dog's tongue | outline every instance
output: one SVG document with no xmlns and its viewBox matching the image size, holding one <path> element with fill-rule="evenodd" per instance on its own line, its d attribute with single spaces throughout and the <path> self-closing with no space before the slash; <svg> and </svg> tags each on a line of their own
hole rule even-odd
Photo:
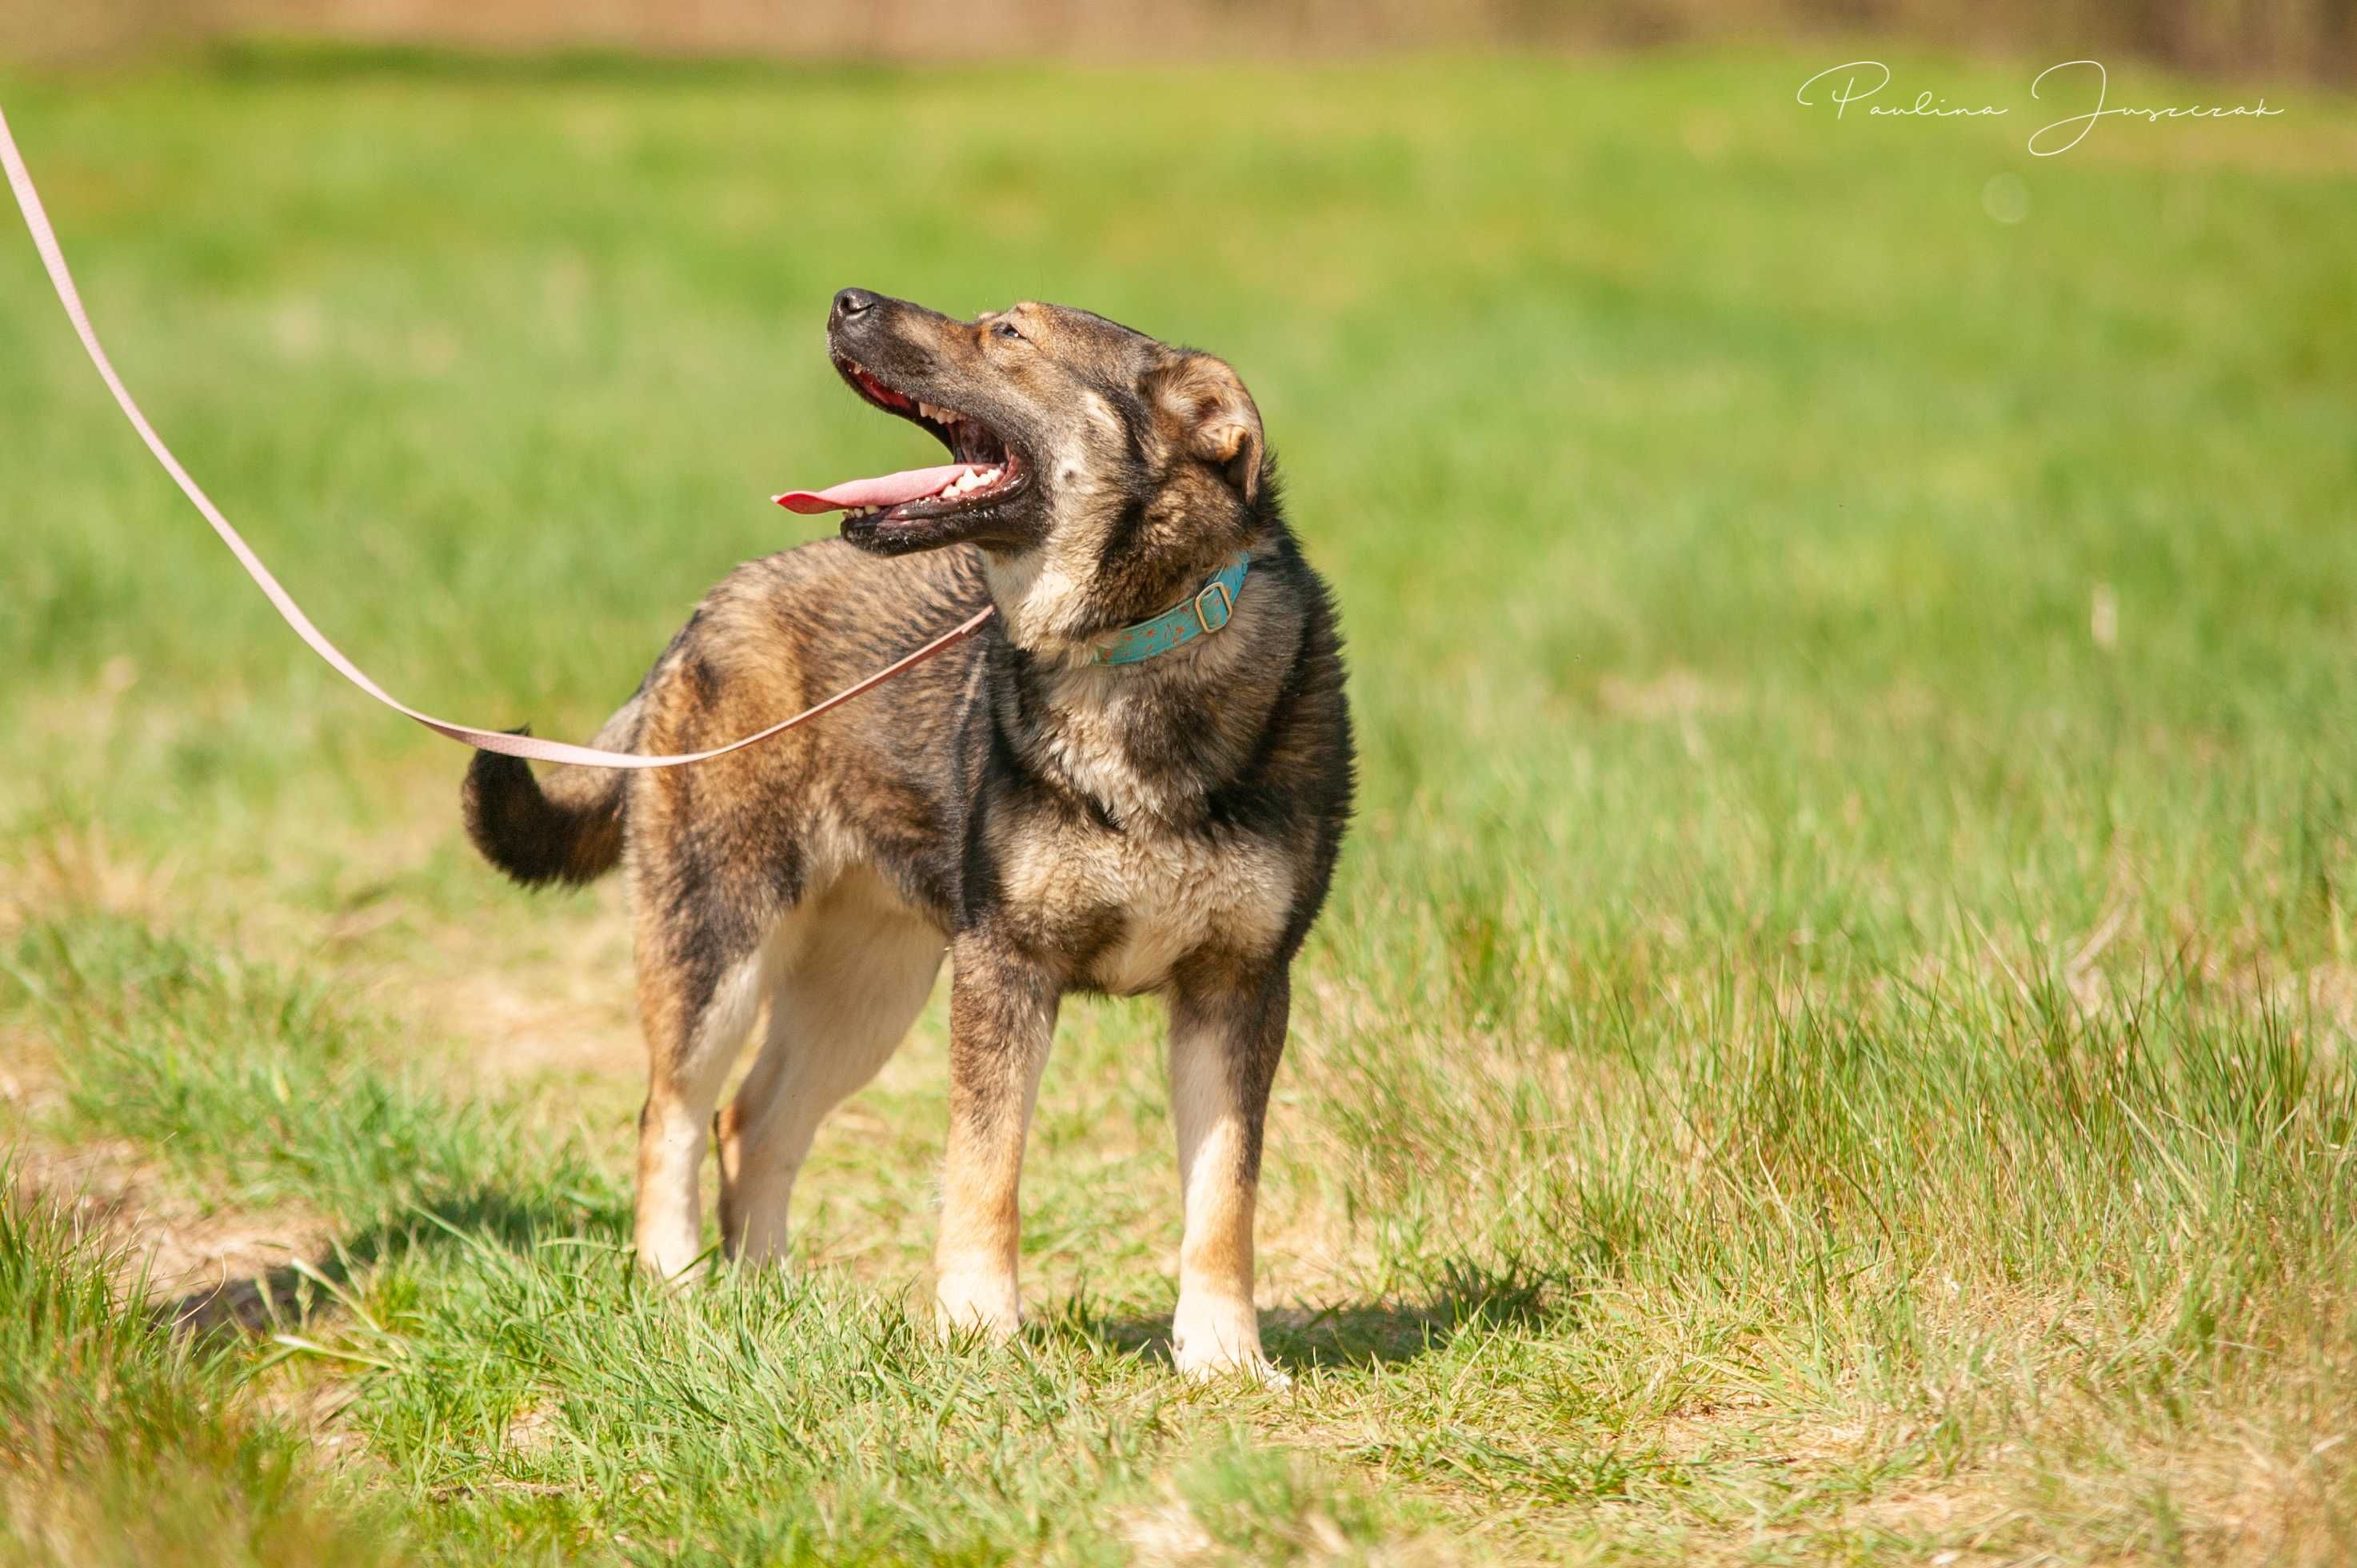
<svg viewBox="0 0 2357 1568">
<path fill-rule="evenodd" d="M 774 503 L 798 513 L 815 514 L 857 507 L 888 507 L 933 496 L 961 478 L 981 470 L 977 464 L 955 464 L 904 471 L 841 483 L 818 491 L 794 490 L 774 496 Z"/>
</svg>

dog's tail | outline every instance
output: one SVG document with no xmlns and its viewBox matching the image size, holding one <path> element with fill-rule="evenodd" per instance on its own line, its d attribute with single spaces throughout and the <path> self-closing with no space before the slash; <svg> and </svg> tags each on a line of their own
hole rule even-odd
<svg viewBox="0 0 2357 1568">
<path fill-rule="evenodd" d="M 468 835 L 483 857 L 521 885 L 538 886 L 553 882 L 587 884 L 613 868 L 621 854 L 626 777 L 621 769 L 558 765 L 537 779 L 522 759 L 486 751 L 476 752 L 462 785 L 461 805 Z M 604 750 L 630 750 L 636 743 L 641 699 L 635 697 L 603 725 L 592 744 Z"/>
</svg>

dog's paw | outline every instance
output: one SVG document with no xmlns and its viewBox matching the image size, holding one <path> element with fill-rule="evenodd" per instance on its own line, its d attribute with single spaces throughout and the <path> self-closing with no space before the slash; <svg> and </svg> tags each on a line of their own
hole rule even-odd
<svg viewBox="0 0 2357 1568">
<path fill-rule="evenodd" d="M 1244 1379 L 1274 1392 L 1291 1389 L 1293 1380 L 1265 1356 L 1256 1346 L 1243 1354 L 1222 1351 L 1208 1354 L 1189 1351 L 1188 1348 L 1174 1343 L 1173 1359 L 1178 1371 L 1191 1381 L 1208 1383 L 1232 1378 Z"/>
<path fill-rule="evenodd" d="M 1256 1314 L 1248 1303 L 1200 1304 L 1182 1302 L 1173 1324 L 1172 1356 L 1178 1370 L 1193 1381 L 1209 1381 L 1230 1377 L 1245 1378 L 1271 1390 L 1281 1391 L 1291 1387 L 1291 1380 L 1267 1359 L 1261 1349 Z"/>
<path fill-rule="evenodd" d="M 1195 1383 L 1211 1383 L 1232 1378 L 1246 1380 L 1267 1391 L 1281 1392 L 1292 1389 L 1292 1379 L 1258 1352 L 1243 1357 L 1190 1358 L 1174 1349 L 1174 1359 L 1181 1374 Z"/>
<path fill-rule="evenodd" d="M 678 1292 L 701 1283 L 709 1276 L 715 1261 L 712 1252 L 683 1246 L 641 1248 L 637 1254 L 637 1265 L 642 1276 L 660 1288 Z"/>
<path fill-rule="evenodd" d="M 936 1286 L 936 1325 L 945 1340 L 977 1335 L 990 1342 L 1005 1342 L 1019 1334 L 1022 1320 L 1019 1295 L 1014 1280 L 998 1276 L 956 1273 L 942 1276 Z"/>
</svg>

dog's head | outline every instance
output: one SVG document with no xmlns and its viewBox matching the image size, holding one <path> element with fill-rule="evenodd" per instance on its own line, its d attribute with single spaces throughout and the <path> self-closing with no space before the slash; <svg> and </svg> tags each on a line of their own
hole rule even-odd
<svg viewBox="0 0 2357 1568">
<path fill-rule="evenodd" d="M 875 553 L 898 554 L 968 542 L 999 553 L 1113 545 L 1148 547 L 1157 535 L 1185 534 L 1193 553 L 1233 549 L 1247 540 L 1264 480 L 1265 436 L 1256 406 L 1233 370 L 1214 357 L 1174 348 L 1082 309 L 1026 302 L 966 321 L 866 290 L 845 289 L 834 297 L 827 328 L 830 354 L 840 373 L 866 402 L 927 429 L 950 450 L 952 465 L 780 498 L 805 510 L 845 510 L 843 536 Z"/>
</svg>

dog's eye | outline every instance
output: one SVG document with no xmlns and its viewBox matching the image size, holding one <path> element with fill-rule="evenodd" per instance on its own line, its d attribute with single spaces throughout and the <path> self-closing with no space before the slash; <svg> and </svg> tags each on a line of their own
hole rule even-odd
<svg viewBox="0 0 2357 1568">
<path fill-rule="evenodd" d="M 996 336 L 1005 338 L 1020 339 L 1023 335 L 1012 322 L 1003 319 L 996 324 L 995 329 Z"/>
</svg>

